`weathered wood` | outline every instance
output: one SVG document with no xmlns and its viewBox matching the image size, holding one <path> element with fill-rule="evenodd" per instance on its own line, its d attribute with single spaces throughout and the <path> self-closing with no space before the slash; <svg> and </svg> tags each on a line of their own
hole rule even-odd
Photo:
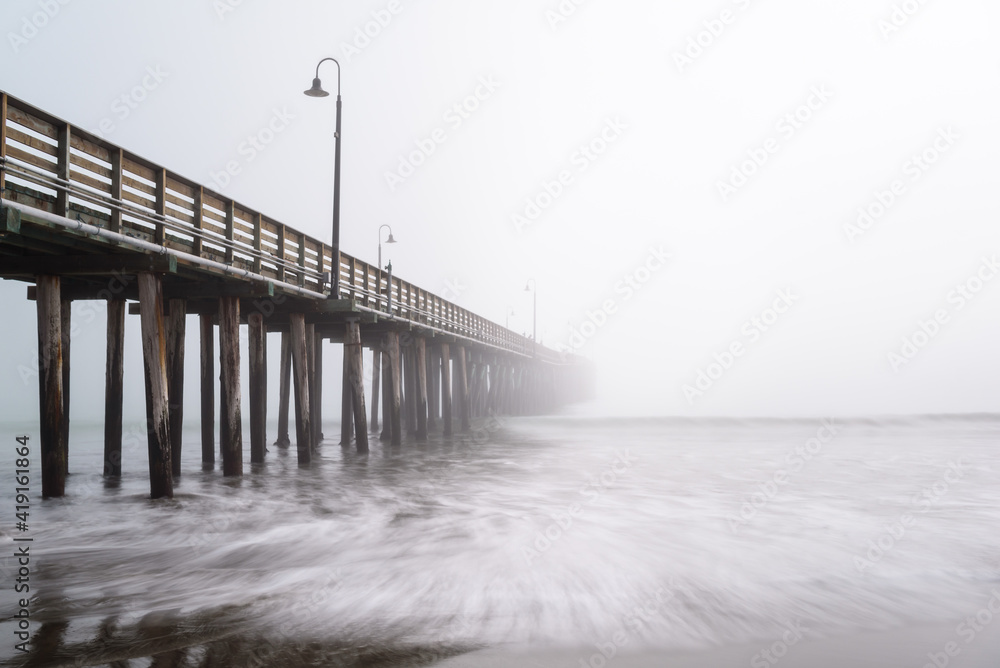
<svg viewBox="0 0 1000 668">
<path fill-rule="evenodd" d="M 66 475 L 68 472 L 68 458 L 71 402 L 70 401 L 70 372 L 72 321 L 72 302 L 61 298 L 60 310 L 61 338 L 61 347 L 62 369 L 61 367 L 63 408 L 60 427 L 60 442 L 65 454 L 63 460 Z"/>
<path fill-rule="evenodd" d="M 456 388 L 459 398 L 460 427 L 462 432 L 468 432 L 471 430 L 470 409 L 470 404 L 466 358 L 466 353 L 463 346 L 456 346 L 456 371 L 458 382 L 458 387 Z"/>
<path fill-rule="evenodd" d="M 413 347 L 408 345 L 401 348 L 401 368 L 403 373 L 402 394 L 402 413 L 405 424 L 406 433 L 412 436 L 416 434 L 416 422 L 415 397 L 416 389 Z"/>
<path fill-rule="evenodd" d="M 401 375 L 399 334 L 391 331 L 388 335 L 391 386 L 390 395 L 390 408 L 391 442 L 393 446 L 401 445 L 402 428 L 401 419 Z"/>
<path fill-rule="evenodd" d="M 438 353 L 434 348 L 429 348 L 426 353 L 427 359 L 428 407 L 428 431 L 432 430 L 436 428 L 436 422 L 440 414 L 439 408 L 440 388 Z"/>
<path fill-rule="evenodd" d="M 299 465 L 311 462 L 312 443 L 310 442 L 311 432 L 309 390 L 308 376 L 309 372 L 305 321 L 303 313 L 294 313 L 289 315 L 290 323 L 290 331 L 291 349 L 293 364 L 293 379 L 295 402 L 296 424 L 296 441 Z"/>
<path fill-rule="evenodd" d="M 367 427 L 368 427 L 364 395 L 363 356 L 363 349 L 361 341 L 360 327 L 357 321 L 352 320 L 347 323 L 345 346 L 350 354 L 346 371 L 349 378 L 354 415 L 355 435 L 357 452 L 362 453 L 369 451 Z"/>
<path fill-rule="evenodd" d="M 314 372 L 313 384 L 310 389 L 311 407 L 311 422 L 313 429 L 313 441 L 314 447 L 318 448 L 324 436 L 323 431 L 323 412 L 322 407 L 323 381 L 323 336 L 317 331 L 314 335 L 314 345 L 312 361 Z"/>
<path fill-rule="evenodd" d="M 220 446 L 224 476 L 243 476 L 243 454 L 240 373 L 239 299 L 232 297 L 220 297 L 219 302 L 219 344 L 220 352 L 221 394 L 224 400 L 220 416 Z"/>
<path fill-rule="evenodd" d="M 382 430 L 380 436 L 380 440 L 391 440 L 392 435 L 391 418 L 392 391 L 391 368 L 391 363 L 388 346 L 388 337 L 386 334 L 383 338 L 381 371 L 382 373 Z"/>
<path fill-rule="evenodd" d="M 266 334 L 263 315 L 257 311 L 248 315 L 249 362 L 249 382 L 251 457 L 251 464 L 260 464 L 264 462 L 266 450 L 266 398 L 267 392 L 266 381 L 265 340 Z"/>
<path fill-rule="evenodd" d="M 42 471 L 42 498 L 61 497 L 65 494 L 66 454 L 62 440 L 63 391 L 60 280 L 58 276 L 38 276 L 36 280 L 37 290 L 36 308 L 38 344 L 40 443 Z"/>
<path fill-rule="evenodd" d="M 291 338 L 289 332 L 282 332 L 281 336 L 279 382 L 278 434 L 275 445 L 284 447 L 290 445 L 290 439 L 288 423 L 290 396 L 291 364 Z"/>
<path fill-rule="evenodd" d="M 415 398 L 416 410 L 416 436 L 418 440 L 426 440 L 428 436 L 428 415 L 427 380 L 426 340 L 422 337 L 416 337 L 414 345 L 415 358 L 414 363 L 416 370 L 416 394 Z"/>
<path fill-rule="evenodd" d="M 169 427 L 169 388 L 166 373 L 166 336 L 163 314 L 162 291 L 159 277 L 151 273 L 143 272 L 137 276 L 141 308 L 140 321 L 144 363 L 144 374 L 147 381 L 147 436 L 151 498 L 173 497 L 173 487 Z"/>
<path fill-rule="evenodd" d="M 60 124 L 58 128 L 57 141 L 57 176 L 67 182 L 70 178 L 70 153 L 72 129 L 69 124 Z M 58 215 L 66 217 L 69 209 L 69 194 L 65 188 L 60 188 L 57 192 L 54 212 Z"/>
<path fill-rule="evenodd" d="M 167 341 L 166 354 L 170 404 L 169 406 L 172 472 L 174 477 L 180 476 L 183 435 L 184 360 L 186 328 L 186 300 L 172 299 L 169 302 L 169 316 L 167 322 Z"/>
<path fill-rule="evenodd" d="M 211 315 L 203 314 L 199 316 L 200 326 L 200 396 L 201 404 L 200 419 L 202 454 L 202 461 L 203 465 L 215 463 L 214 435 L 215 427 L 215 376 L 214 327 Z"/>
<path fill-rule="evenodd" d="M 452 434 L 452 398 L 451 377 L 450 368 L 451 364 L 449 344 L 443 342 L 440 347 L 441 351 L 441 399 L 443 431 L 444 436 L 448 436 Z"/>
<path fill-rule="evenodd" d="M 123 393 L 125 300 L 108 300 L 107 307 L 105 415 L 104 416 L 104 460 L 103 475 L 110 477 L 121 477 L 123 405 Z"/>
<path fill-rule="evenodd" d="M 377 347 L 372 347 L 372 383 L 371 432 L 374 433 L 379 430 L 379 418 L 378 414 L 379 408 L 380 377 L 381 371 L 381 350 Z"/>
<path fill-rule="evenodd" d="M 306 357 L 308 364 L 309 403 L 310 425 L 309 441 L 313 448 L 317 448 L 319 443 L 317 435 L 319 430 L 317 424 L 316 405 L 317 395 L 316 391 L 318 367 L 316 363 L 316 339 L 315 324 L 307 323 L 305 327 Z"/>
<path fill-rule="evenodd" d="M 8 115 L 8 98 L 6 93 L 0 92 L 0 163 L 6 159 L 7 147 L 6 149 L 7 139 L 7 124 L 6 120 Z M 5 178 L 6 174 L 5 170 L 0 170 L 0 195 L 2 195 L 5 187 Z"/>
<path fill-rule="evenodd" d="M 342 391 L 341 396 L 341 433 L 340 444 L 345 447 L 350 445 L 354 428 L 353 419 L 354 409 L 353 411 L 352 391 L 348 371 L 350 363 L 350 352 L 346 340 L 343 346 L 342 381 L 341 387 Z"/>
</svg>

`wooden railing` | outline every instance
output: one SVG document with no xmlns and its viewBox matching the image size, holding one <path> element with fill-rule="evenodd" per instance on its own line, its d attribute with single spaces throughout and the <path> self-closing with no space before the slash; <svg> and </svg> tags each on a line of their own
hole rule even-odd
<svg viewBox="0 0 1000 668">
<path fill-rule="evenodd" d="M 319 293 L 330 290 L 325 275 L 334 266 L 331 247 L 206 187 L 157 165 L 0 91 L 0 111 L 4 121 L 0 129 L 0 192 L 5 200 L 32 200 L 35 205 L 63 217 L 87 216 L 86 223 L 114 232 L 244 270 L 274 282 L 279 291 L 283 283 Z M 559 360 L 557 353 L 539 346 L 535 352 L 532 341 L 395 276 L 391 277 L 381 269 L 341 252 L 336 266 L 340 276 L 339 298 L 352 301 L 356 308 L 415 323 L 523 355 Z"/>
</svg>

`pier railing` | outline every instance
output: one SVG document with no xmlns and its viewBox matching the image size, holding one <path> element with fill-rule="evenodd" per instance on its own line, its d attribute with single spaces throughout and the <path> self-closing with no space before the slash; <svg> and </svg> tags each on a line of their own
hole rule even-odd
<svg viewBox="0 0 1000 668">
<path fill-rule="evenodd" d="M 0 91 L 0 111 L 4 120 L 0 132 L 0 191 L 3 199 L 20 202 L 66 218 L 75 219 L 124 236 L 242 270 L 260 280 L 271 282 L 278 291 L 290 288 L 302 296 L 319 299 L 329 294 L 331 266 L 340 274 L 339 299 L 350 301 L 353 308 L 411 322 L 525 356 L 537 355 L 556 362 L 560 356 L 507 329 L 438 296 L 341 251 L 335 264 L 331 247 L 275 219 L 134 154 Z"/>
</svg>

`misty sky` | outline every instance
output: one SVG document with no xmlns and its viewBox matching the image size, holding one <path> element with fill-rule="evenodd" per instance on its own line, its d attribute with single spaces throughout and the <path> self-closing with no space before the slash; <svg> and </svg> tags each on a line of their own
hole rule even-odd
<svg viewBox="0 0 1000 668">
<path fill-rule="evenodd" d="M 0 89 L 325 241 L 329 239 L 332 191 L 334 100 L 303 97 L 320 57 L 336 56 L 344 69 L 342 250 L 374 263 L 379 225 L 389 223 L 399 243 L 382 250 L 397 275 L 523 333 L 532 333 L 530 277 L 538 284 L 538 336 L 546 345 L 574 350 L 598 363 L 602 410 L 618 413 L 705 415 L 812 415 L 995 411 L 1000 390 L 1000 282 L 998 217 L 1000 77 L 1000 5 L 982 0 L 931 2 L 877 0 L 541 1 L 378 0 L 362 2 L 7 0 L 0 6 Z M 34 309 L 22 284 L 3 280 L 0 367 L 5 398 L 0 419 L 26 419 L 37 412 Z M 99 418 L 103 405 L 104 306 L 75 304 L 73 419 Z M 141 374 L 136 317 L 128 320 L 128 414 L 142 415 Z M 338 413 L 339 347 L 327 348 L 327 418 Z M 188 378 L 197 378 L 196 326 L 189 321 Z M 321 71 L 325 88 L 335 90 L 336 68 L 328 62 Z M 188 390 L 189 415 L 196 415 L 196 391 Z"/>
</svg>

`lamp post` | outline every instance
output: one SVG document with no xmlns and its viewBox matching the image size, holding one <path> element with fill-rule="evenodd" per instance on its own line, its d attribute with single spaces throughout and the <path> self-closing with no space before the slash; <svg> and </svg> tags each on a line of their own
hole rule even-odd
<svg viewBox="0 0 1000 668">
<path fill-rule="evenodd" d="M 389 228 L 389 234 L 385 243 L 389 244 L 396 243 L 396 241 L 393 236 L 391 228 L 388 224 L 384 224 L 379 227 L 378 236 L 379 240 L 378 247 L 378 266 L 381 271 L 382 267 L 382 237 L 381 232 L 383 228 Z"/>
<path fill-rule="evenodd" d="M 532 347 L 533 356 L 536 356 L 537 342 L 537 286 L 534 278 L 530 278 L 526 284 L 525 291 L 530 291 L 533 295 L 533 322 Z"/>
<path fill-rule="evenodd" d="M 331 282 L 331 288 L 330 299 L 339 299 L 340 268 L 339 255 L 340 218 L 340 183 L 341 161 L 341 113 L 342 107 L 340 66 L 338 61 L 331 57 L 320 59 L 316 67 L 316 73 L 310 89 L 304 91 L 305 95 L 312 97 L 326 97 L 330 94 L 322 88 L 321 81 L 319 77 L 319 69 L 323 62 L 332 61 L 337 65 L 337 90 L 336 111 L 334 185 L 332 235 L 331 247 L 332 251 Z"/>
</svg>

